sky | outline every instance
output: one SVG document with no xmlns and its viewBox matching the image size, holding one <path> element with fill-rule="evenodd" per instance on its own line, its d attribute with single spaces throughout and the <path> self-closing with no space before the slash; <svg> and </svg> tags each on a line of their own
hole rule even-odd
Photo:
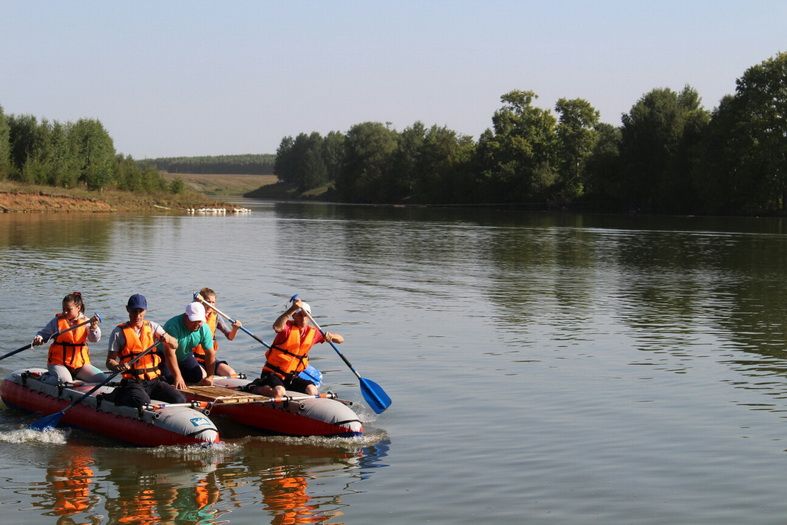
<svg viewBox="0 0 787 525">
<path fill-rule="evenodd" d="M 780 0 L 594 0 L 535 1 L 521 0 L 275 1 L 23 0 L 0 0 L 0 104 L 6 114 L 26 114 L 67 123 L 86 117 L 99 119 L 114 140 L 116 151 L 137 158 L 275 152 L 283 137 L 312 132 L 346 131 L 355 124 L 368 121 L 384 122 L 400 131 L 418 121 L 477 138 L 487 128 L 504 92 L 530 89 L 539 96 L 534 105 L 551 110 L 559 98 L 584 98 L 600 111 L 602 121 L 617 125 L 639 98 L 654 88 L 682 89 L 687 83 L 698 91 L 706 108 L 713 109 L 724 95 L 734 93 L 736 80 L 747 69 L 787 49 L 787 2 Z"/>
</svg>

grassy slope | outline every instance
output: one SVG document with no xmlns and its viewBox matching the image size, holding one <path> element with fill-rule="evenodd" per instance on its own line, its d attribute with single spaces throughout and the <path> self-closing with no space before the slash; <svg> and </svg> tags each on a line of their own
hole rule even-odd
<svg viewBox="0 0 787 525">
<path fill-rule="evenodd" d="M 188 187 L 206 195 L 225 196 L 244 196 L 252 198 L 276 200 L 322 200 L 329 189 L 328 185 L 313 189 L 303 193 L 299 193 L 296 188 L 285 183 L 279 183 L 276 175 L 228 174 L 169 173 L 161 173 L 169 180 L 180 177 Z"/>
<path fill-rule="evenodd" d="M 187 186 L 195 191 L 208 195 L 225 196 L 241 196 L 260 187 L 273 184 L 277 181 L 277 177 L 273 175 L 233 174 L 209 174 L 187 173 L 172 173 L 162 172 L 163 176 L 169 180 L 180 178 Z"/>
</svg>

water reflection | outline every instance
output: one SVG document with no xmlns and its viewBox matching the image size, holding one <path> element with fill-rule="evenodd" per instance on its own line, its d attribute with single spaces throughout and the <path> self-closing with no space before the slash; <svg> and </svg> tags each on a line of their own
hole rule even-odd
<svg viewBox="0 0 787 525">
<path fill-rule="evenodd" d="M 41 500 L 33 502 L 33 506 L 44 509 L 43 515 L 54 515 L 58 517 L 57 523 L 80 523 L 87 519 L 89 523 L 101 523 L 100 515 L 94 509 L 100 498 L 91 491 L 95 485 L 95 474 L 93 468 L 93 457 L 90 449 L 82 447 L 62 447 L 49 458 L 46 470 L 46 489 L 41 492 Z"/>
<path fill-rule="evenodd" d="M 103 523 L 132 523 L 136 524 L 177 523 L 205 524 L 224 523 L 250 515 L 257 522 L 280 524 L 317 523 L 342 518 L 348 507 L 342 496 L 357 491 L 351 487 L 369 476 L 374 469 L 384 466 L 380 461 L 387 453 L 388 441 L 364 440 L 263 438 L 259 437 L 240 440 L 215 449 L 168 447 L 153 449 L 67 445 L 46 447 L 42 482 L 34 481 L 17 494 L 28 492 L 33 508 L 39 509 L 42 515 L 57 517 L 59 523 Z M 339 478 L 339 484 L 330 481 Z"/>
</svg>

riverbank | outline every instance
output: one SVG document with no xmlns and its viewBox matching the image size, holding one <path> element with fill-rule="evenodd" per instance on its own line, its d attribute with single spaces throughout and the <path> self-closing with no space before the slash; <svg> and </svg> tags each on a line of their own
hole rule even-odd
<svg viewBox="0 0 787 525">
<path fill-rule="evenodd" d="M 222 207 L 232 210 L 233 206 L 193 191 L 187 191 L 180 194 L 162 193 L 158 194 L 136 193 L 114 190 L 106 190 L 99 192 L 94 192 L 83 189 L 69 189 L 45 186 L 23 184 L 11 181 L 0 181 L 0 213 L 74 212 L 103 213 L 135 211 L 162 211 L 185 212 L 189 209 L 210 207 L 215 208 Z"/>
</svg>

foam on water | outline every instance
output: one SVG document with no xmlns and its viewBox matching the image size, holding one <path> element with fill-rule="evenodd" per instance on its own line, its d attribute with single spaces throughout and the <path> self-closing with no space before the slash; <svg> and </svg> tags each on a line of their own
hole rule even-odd
<svg viewBox="0 0 787 525">
<path fill-rule="evenodd" d="M 51 428 L 41 431 L 35 430 L 28 428 L 16 428 L 18 429 L 6 430 L 7 429 L 0 430 L 0 442 L 13 444 L 32 443 L 55 444 L 61 445 L 66 444 L 69 431 L 55 428 Z"/>
</svg>

